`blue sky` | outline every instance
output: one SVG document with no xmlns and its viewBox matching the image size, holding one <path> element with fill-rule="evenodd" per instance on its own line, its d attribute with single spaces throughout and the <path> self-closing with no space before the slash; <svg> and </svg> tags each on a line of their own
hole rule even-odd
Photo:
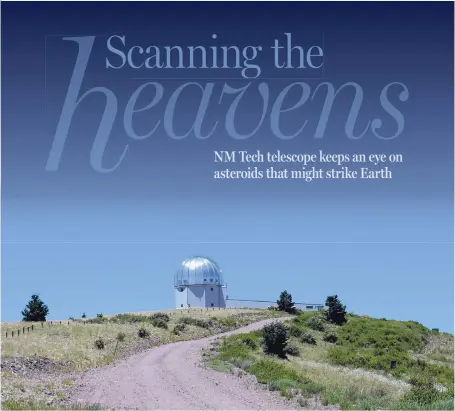
<svg viewBox="0 0 455 411">
<path fill-rule="evenodd" d="M 175 4 L 145 3 L 132 7 L 127 3 L 111 4 L 109 20 L 98 18 L 105 13 L 102 3 L 74 2 L 63 5 L 56 3 L 2 5 L 2 321 L 20 320 L 20 313 L 31 295 L 38 292 L 50 308 L 50 319 L 62 319 L 78 315 L 173 308 L 173 275 L 181 261 L 193 255 L 206 255 L 216 260 L 226 275 L 230 298 L 274 300 L 284 288 L 291 292 L 296 301 L 323 302 L 328 295 L 338 294 L 350 311 L 380 317 L 419 321 L 428 326 L 453 332 L 453 281 L 454 263 L 453 224 L 453 4 L 357 3 L 273 3 L 261 5 L 261 19 L 252 4 L 178 4 L 181 13 L 175 14 Z M 378 116 L 384 119 L 380 133 L 392 136 L 397 124 L 381 110 L 379 94 L 386 84 L 399 81 L 409 88 L 409 100 L 401 101 L 396 91 L 389 96 L 406 120 L 400 137 L 382 141 L 369 132 L 359 140 L 347 138 L 344 129 L 353 96 L 348 92 L 338 95 L 323 138 L 313 136 L 322 107 L 323 97 L 301 111 L 291 111 L 283 127 L 295 132 L 308 117 L 309 125 L 297 138 L 282 141 L 271 132 L 269 118 L 251 139 L 235 140 L 222 127 L 207 140 L 198 139 L 192 134 L 181 140 L 171 139 L 162 127 L 150 138 L 134 141 L 125 130 L 122 116 L 128 99 L 142 82 L 132 77 L 151 77 L 151 73 L 105 70 L 106 36 L 122 33 L 139 44 L 211 44 L 211 35 L 216 32 L 220 41 L 238 44 L 268 42 L 291 31 L 295 41 L 312 43 L 324 35 L 324 79 L 306 80 L 313 90 L 322 81 L 330 81 L 337 87 L 351 80 L 361 85 L 364 93 L 356 133 Z M 393 179 L 344 181 L 213 180 L 213 150 L 257 150 L 293 153 L 314 152 L 403 154 L 404 162 L 393 168 Z M 96 37 L 81 87 L 81 93 L 93 87 L 109 87 L 118 99 L 118 110 L 103 160 L 106 167 L 113 166 L 127 145 L 128 150 L 120 166 L 111 173 L 99 173 L 90 166 L 90 154 L 105 104 L 102 96 L 94 94 L 81 103 L 74 116 L 58 170 L 45 170 L 75 62 L 77 45 L 62 39 L 64 35 Z M 143 133 L 164 116 L 166 99 L 182 82 L 182 72 L 169 72 L 167 80 L 158 80 L 167 94 L 163 104 L 137 116 L 136 133 Z M 260 105 L 254 81 L 238 112 L 237 127 L 243 132 L 254 129 Z M 186 131 L 198 108 L 198 95 L 188 92 L 178 104 L 176 129 Z M 269 70 L 265 79 L 273 98 L 298 75 L 294 72 L 280 76 Z M 229 104 L 228 100 L 211 105 L 207 121 L 224 121 Z M 221 79 L 214 84 L 218 94 L 224 83 Z M 231 71 L 219 75 L 231 78 L 239 73 Z M 261 56 L 260 65 L 266 69 L 269 61 Z"/>
</svg>

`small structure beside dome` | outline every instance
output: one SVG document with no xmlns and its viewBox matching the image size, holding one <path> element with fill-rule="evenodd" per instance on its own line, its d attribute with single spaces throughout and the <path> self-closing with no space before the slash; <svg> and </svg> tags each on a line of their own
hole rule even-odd
<svg viewBox="0 0 455 411">
<path fill-rule="evenodd" d="M 224 281 L 221 269 L 216 262 L 206 257 L 194 257 L 185 260 L 181 263 L 174 277 L 174 283 L 176 304 L 176 308 L 208 308 L 213 307 L 226 308 L 226 297 L 227 285 Z"/>
</svg>

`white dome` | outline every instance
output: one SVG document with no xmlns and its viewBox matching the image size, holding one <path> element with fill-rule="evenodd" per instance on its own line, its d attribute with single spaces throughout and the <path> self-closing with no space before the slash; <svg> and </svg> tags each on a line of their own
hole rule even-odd
<svg viewBox="0 0 455 411">
<path fill-rule="evenodd" d="M 184 260 L 180 265 L 174 277 L 174 285 L 175 287 L 191 285 L 205 285 L 207 284 L 224 285 L 221 271 L 217 263 L 205 257 L 192 257 L 192 258 Z"/>
</svg>

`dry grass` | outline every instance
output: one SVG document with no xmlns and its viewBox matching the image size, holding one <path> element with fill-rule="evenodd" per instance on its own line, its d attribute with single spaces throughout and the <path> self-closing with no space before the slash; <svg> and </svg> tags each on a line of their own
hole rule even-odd
<svg viewBox="0 0 455 411">
<path fill-rule="evenodd" d="M 138 328 L 145 327 L 150 333 L 151 345 L 198 338 L 210 335 L 221 330 L 213 329 L 206 329 L 194 326 L 186 326 L 184 333 L 179 336 L 173 335 L 172 330 L 180 318 L 186 316 L 196 318 L 207 319 L 211 317 L 236 319 L 239 326 L 248 323 L 277 315 L 274 311 L 245 309 L 208 310 L 192 309 L 190 310 L 179 310 L 161 311 L 168 314 L 171 318 L 167 329 L 154 327 L 150 324 L 134 323 L 121 323 L 107 322 L 99 324 L 85 324 L 66 320 L 60 325 L 58 321 L 53 321 L 53 326 L 46 322 L 42 328 L 41 323 L 34 323 L 34 331 L 22 333 L 22 327 L 31 326 L 32 323 L 2 323 L 2 357 L 30 357 L 35 356 L 47 358 L 55 362 L 70 362 L 72 369 L 79 371 L 109 363 L 120 353 L 140 343 L 144 348 L 148 347 L 144 340 L 138 337 Z M 105 348 L 101 350 L 95 347 L 94 343 L 99 337 L 105 342 Z M 125 334 L 125 340 L 117 345 L 116 337 L 120 332 Z M 156 312 L 141 312 L 134 315 L 148 316 Z M 21 333 L 17 337 L 17 329 L 21 329 Z M 15 331 L 15 336 L 11 338 L 11 331 Z M 3 337 L 8 331 L 8 338 Z M 109 319 L 114 316 L 105 316 Z"/>
<path fill-rule="evenodd" d="M 425 347 L 422 354 L 418 356 L 430 362 L 438 364 L 443 364 L 447 366 L 453 367 L 454 363 L 454 336 L 450 334 L 446 333 L 432 333 L 427 339 Z"/>
<path fill-rule="evenodd" d="M 23 359 L 34 361 L 34 357 L 45 358 L 51 362 L 64 365 L 59 374 L 49 373 L 41 369 L 35 370 L 22 366 L 22 370 L 2 368 L 2 409 L 63 409 L 68 406 L 65 401 L 79 377 L 79 373 L 93 367 L 105 365 L 120 357 L 135 353 L 156 345 L 177 341 L 196 339 L 222 332 L 228 328 L 236 328 L 262 319 L 283 316 L 283 313 L 257 309 L 241 309 L 211 310 L 191 309 L 186 310 L 152 311 L 136 313 L 128 313 L 134 322 L 117 322 L 113 314 L 99 323 L 83 323 L 79 320 L 75 321 L 53 321 L 53 324 L 45 323 L 43 328 L 40 323 L 2 323 L 2 362 L 19 360 L 19 367 Z M 211 322 L 208 328 L 186 324 L 182 333 L 176 336 L 173 332 L 175 325 L 179 324 L 180 318 L 189 318 L 202 320 L 219 319 Z M 171 317 L 166 329 L 152 326 L 150 316 L 158 312 L 165 313 Z M 149 338 L 139 338 L 138 333 L 140 328 L 145 328 L 149 333 Z M 95 345 L 96 339 L 103 339 L 105 349 L 98 349 Z M 124 338 L 121 342 L 116 340 L 119 333 L 124 333 Z M 34 331 L 27 332 L 27 328 L 34 324 Z M 144 321 L 137 321 L 139 316 L 144 316 Z M 87 405 L 80 409 L 94 409 Z M 11 331 L 15 331 L 15 336 L 11 337 Z M 25 326 L 25 335 L 21 332 Z M 20 336 L 16 335 L 20 328 Z M 8 331 L 8 338 L 4 337 Z"/>
</svg>

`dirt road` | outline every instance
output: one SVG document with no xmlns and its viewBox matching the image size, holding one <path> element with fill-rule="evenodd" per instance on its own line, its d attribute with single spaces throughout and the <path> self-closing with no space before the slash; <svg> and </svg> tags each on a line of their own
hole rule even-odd
<svg viewBox="0 0 455 411">
<path fill-rule="evenodd" d="M 278 410 L 291 408 L 288 402 L 275 394 L 259 388 L 257 384 L 247 383 L 248 379 L 240 378 L 201 367 L 201 349 L 210 347 L 210 343 L 221 336 L 243 333 L 261 328 L 275 319 L 258 322 L 234 331 L 195 341 L 188 341 L 169 344 L 154 348 L 146 352 L 132 356 L 111 366 L 93 370 L 84 375 L 81 386 L 76 398 L 85 403 L 96 403 L 115 409 L 135 408 L 140 409 L 181 410 Z"/>
</svg>

